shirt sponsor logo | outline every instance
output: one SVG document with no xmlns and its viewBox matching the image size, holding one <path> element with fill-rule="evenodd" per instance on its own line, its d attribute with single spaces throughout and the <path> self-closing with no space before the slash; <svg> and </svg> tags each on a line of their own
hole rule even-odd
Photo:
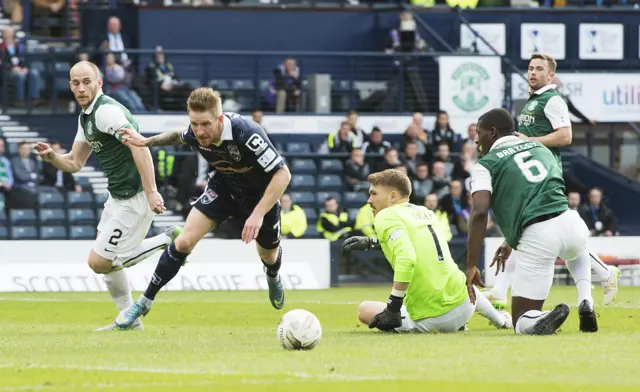
<svg viewBox="0 0 640 392">
<path fill-rule="evenodd" d="M 264 139 L 259 135 L 257 134 L 253 134 L 246 143 L 246 146 L 257 155 L 261 154 L 268 146 Z"/>
</svg>

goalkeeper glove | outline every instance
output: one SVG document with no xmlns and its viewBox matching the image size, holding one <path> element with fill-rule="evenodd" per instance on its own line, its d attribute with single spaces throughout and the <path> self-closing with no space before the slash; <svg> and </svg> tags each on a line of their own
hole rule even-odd
<svg viewBox="0 0 640 392">
<path fill-rule="evenodd" d="M 348 238 L 344 241 L 341 247 L 341 253 L 344 255 L 349 253 L 355 250 L 366 251 L 371 249 L 375 249 L 377 250 L 381 249 L 380 245 L 377 238 L 371 238 L 364 236 L 356 236 Z"/>
<path fill-rule="evenodd" d="M 403 302 L 403 298 L 391 294 L 389 298 L 387 305 L 383 312 L 376 315 L 369 324 L 369 329 L 377 328 L 383 331 L 390 331 L 402 326 L 402 319 L 400 309 Z"/>
</svg>

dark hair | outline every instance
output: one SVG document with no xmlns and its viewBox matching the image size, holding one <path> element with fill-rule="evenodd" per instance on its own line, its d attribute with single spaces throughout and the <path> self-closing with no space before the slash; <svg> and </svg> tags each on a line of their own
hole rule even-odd
<svg viewBox="0 0 640 392">
<path fill-rule="evenodd" d="M 57 145 L 55 144 L 61 145 L 60 141 L 59 141 L 55 139 L 51 139 L 49 142 L 50 145 Z"/>
<path fill-rule="evenodd" d="M 325 197 L 324 203 L 326 203 L 330 201 L 335 200 L 337 203 L 337 199 L 335 197 L 331 196 L 330 196 L 326 198 Z"/>
<path fill-rule="evenodd" d="M 372 129 L 371 133 L 378 132 L 382 133 L 382 131 L 378 126 L 374 126 Z"/>
<path fill-rule="evenodd" d="M 347 115 L 347 117 L 348 117 L 355 114 L 356 115 L 358 115 L 358 112 L 355 110 L 353 109 L 349 111 Z"/>
<path fill-rule="evenodd" d="M 26 144 L 27 145 L 31 144 L 29 142 L 22 140 L 24 141 L 19 142 L 18 147 L 21 147 Z"/>
<path fill-rule="evenodd" d="M 489 111 L 480 116 L 478 123 L 479 126 L 484 129 L 490 129 L 495 128 L 499 136 L 503 136 L 511 134 L 514 132 L 515 122 L 513 116 L 506 110 L 502 108 L 497 108 Z"/>
</svg>

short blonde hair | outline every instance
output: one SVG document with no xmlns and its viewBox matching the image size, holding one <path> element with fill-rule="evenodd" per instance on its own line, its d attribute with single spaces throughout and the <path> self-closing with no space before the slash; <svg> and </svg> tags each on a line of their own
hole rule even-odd
<svg viewBox="0 0 640 392">
<path fill-rule="evenodd" d="M 546 54 L 537 53 L 533 53 L 531 56 L 530 61 L 536 59 L 540 59 L 546 61 L 548 65 L 550 74 L 551 73 L 555 73 L 557 68 L 557 63 L 555 59 L 551 56 Z"/>
<path fill-rule="evenodd" d="M 368 176 L 368 180 L 372 186 L 386 186 L 394 189 L 398 191 L 402 197 L 410 197 L 412 190 L 411 182 L 407 175 L 401 171 L 396 169 L 388 169 L 381 172 L 373 173 Z"/>
<path fill-rule="evenodd" d="M 211 111 L 215 116 L 222 115 L 222 105 L 220 93 L 209 87 L 200 87 L 200 88 L 193 90 L 189 96 L 187 101 L 188 111 L 191 112 L 200 112 Z"/>
</svg>

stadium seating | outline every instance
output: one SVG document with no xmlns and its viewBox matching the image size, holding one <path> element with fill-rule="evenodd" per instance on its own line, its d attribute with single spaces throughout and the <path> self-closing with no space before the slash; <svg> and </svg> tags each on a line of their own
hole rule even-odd
<svg viewBox="0 0 640 392">
<path fill-rule="evenodd" d="M 95 213 L 93 209 L 77 208 L 73 208 L 68 210 L 68 220 L 70 225 L 81 225 L 85 224 L 92 225 L 96 224 Z"/>
<path fill-rule="evenodd" d="M 10 211 L 9 216 L 9 220 L 12 226 L 16 226 L 37 225 L 37 216 L 35 210 L 23 209 L 15 209 Z"/>
<path fill-rule="evenodd" d="M 0 240 L 5 240 L 9 239 L 9 232 L 7 227 L 5 226 L 0 225 Z"/>
<path fill-rule="evenodd" d="M 342 173 L 343 169 L 343 165 L 341 161 L 340 160 L 332 159 L 323 159 L 321 162 L 320 168 L 320 172 L 323 173 Z"/>
<path fill-rule="evenodd" d="M 62 225 L 66 224 L 66 219 L 67 221 L 65 210 L 61 209 L 41 209 L 39 212 L 40 225 Z"/>
<path fill-rule="evenodd" d="M 95 196 L 95 202 L 96 206 L 103 206 L 107 199 L 109 195 L 107 192 L 103 192 L 101 193 L 96 193 Z"/>
<path fill-rule="evenodd" d="M 60 208 L 64 206 L 65 202 L 64 196 L 57 189 L 53 188 L 49 188 L 45 189 L 41 188 L 38 192 L 38 205 L 42 208 Z"/>
<path fill-rule="evenodd" d="M 344 200 L 345 207 L 362 207 L 368 201 L 368 197 L 365 193 L 357 192 L 345 192 L 343 200 Z"/>
<path fill-rule="evenodd" d="M 291 181 L 291 187 L 295 189 L 312 190 L 316 187 L 316 180 L 314 176 L 310 175 L 299 175 L 293 174 Z"/>
<path fill-rule="evenodd" d="M 20 240 L 29 240 L 38 239 L 38 229 L 34 226 L 15 226 L 11 228 L 11 239 Z"/>
<path fill-rule="evenodd" d="M 359 211 L 359 209 L 357 208 L 350 208 L 347 210 L 348 216 L 350 221 L 355 221 L 357 215 Z"/>
<path fill-rule="evenodd" d="M 289 153 L 297 153 L 295 154 L 304 153 L 309 153 L 311 152 L 311 148 L 309 144 L 308 143 L 298 142 L 290 142 L 286 144 L 286 152 Z"/>
<path fill-rule="evenodd" d="M 308 222 L 312 222 L 314 223 L 317 221 L 318 217 L 318 216 L 317 212 L 315 208 L 304 208 L 303 211 L 304 211 Z"/>
<path fill-rule="evenodd" d="M 330 197 L 332 197 L 336 199 L 339 204 L 342 203 L 342 194 L 336 191 L 320 191 L 316 193 L 316 201 L 319 206 L 323 206 L 326 199 Z"/>
<path fill-rule="evenodd" d="M 70 231 L 69 238 L 73 240 L 74 239 L 87 240 L 96 239 L 96 228 L 93 226 L 71 226 Z"/>
<path fill-rule="evenodd" d="M 311 159 L 293 159 L 291 162 L 291 172 L 296 173 L 303 173 L 314 174 L 317 172 L 316 163 Z"/>
<path fill-rule="evenodd" d="M 66 227 L 62 226 L 42 226 L 40 230 L 40 239 L 49 240 L 63 240 L 67 238 L 67 231 Z"/>
<path fill-rule="evenodd" d="M 89 192 L 69 192 L 67 195 L 67 204 L 69 208 L 92 208 L 94 205 L 94 201 L 93 194 Z"/>
<path fill-rule="evenodd" d="M 316 200 L 315 195 L 311 192 L 291 192 L 290 195 L 292 199 L 294 204 L 298 205 L 301 207 L 316 207 Z"/>
<path fill-rule="evenodd" d="M 323 189 L 341 190 L 343 187 L 342 178 L 337 175 L 325 174 L 327 175 L 320 175 L 318 178 L 318 188 Z"/>
<path fill-rule="evenodd" d="M 322 238 L 322 236 L 318 232 L 316 228 L 316 225 L 309 225 L 306 230 L 304 236 L 306 238 Z"/>
<path fill-rule="evenodd" d="M 6 212 L 5 214 L 4 210 L 0 209 L 0 226 L 6 226 L 7 219 Z"/>
</svg>

